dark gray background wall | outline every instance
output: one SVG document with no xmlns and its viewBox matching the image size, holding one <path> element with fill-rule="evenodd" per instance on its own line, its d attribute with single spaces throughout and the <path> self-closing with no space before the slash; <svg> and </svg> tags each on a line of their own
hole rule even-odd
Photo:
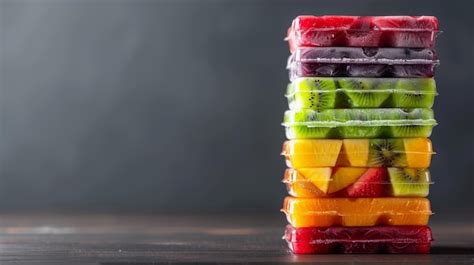
<svg viewBox="0 0 474 265">
<path fill-rule="evenodd" d="M 473 169 L 474 100 L 473 91 L 473 1 L 420 1 L 408 0 L 386 1 L 377 0 L 355 1 L 199 1 L 189 0 L 167 1 L 92 1 L 0 0 L 1 140 L 0 210 L 46 210 L 57 209 L 160 211 L 259 210 L 276 213 L 286 192 L 280 179 L 285 165 L 279 154 L 284 135 L 280 124 L 286 104 L 283 96 L 287 79 L 285 68 L 288 51 L 283 38 L 292 18 L 299 14 L 410 15 L 437 15 L 444 33 L 439 37 L 438 51 L 442 63 L 436 76 L 440 94 L 434 107 L 439 124 L 432 137 L 437 154 L 433 159 L 432 175 L 436 183 L 432 188 L 431 197 L 435 211 L 442 214 L 451 211 L 472 209 Z"/>
</svg>

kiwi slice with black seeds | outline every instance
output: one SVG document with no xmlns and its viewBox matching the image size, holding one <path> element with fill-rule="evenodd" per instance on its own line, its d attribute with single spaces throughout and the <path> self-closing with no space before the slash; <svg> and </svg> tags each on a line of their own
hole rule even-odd
<svg viewBox="0 0 474 265">
<path fill-rule="evenodd" d="M 333 127 L 326 125 L 317 123 L 321 121 L 324 122 L 324 121 L 331 122 L 335 120 L 334 114 L 333 110 L 320 111 L 308 110 L 303 110 L 301 111 L 286 111 L 284 119 L 284 123 L 286 127 L 286 135 L 288 139 L 309 138 L 329 138 L 332 134 Z"/>
<path fill-rule="evenodd" d="M 414 78 L 412 79 L 402 79 L 397 82 L 394 92 L 392 96 L 392 100 L 394 107 L 405 108 L 432 108 L 436 94 L 436 84 L 433 78 Z"/>
<path fill-rule="evenodd" d="M 395 120 L 400 120 L 404 119 L 413 121 L 413 124 L 399 125 L 390 126 L 390 137 L 399 138 L 427 137 L 431 136 L 432 129 L 436 124 L 434 118 L 433 111 L 430 109 L 420 109 L 404 109 L 397 112 L 391 118 Z"/>
<path fill-rule="evenodd" d="M 349 101 L 349 105 L 355 108 L 376 108 L 382 106 L 384 102 L 388 99 L 391 94 L 390 87 L 390 83 L 384 82 L 376 79 L 354 78 L 342 78 L 338 80 L 339 85 L 343 90 Z"/>
<path fill-rule="evenodd" d="M 319 110 L 332 109 L 336 107 L 336 86 L 335 81 L 331 78 L 307 78 L 305 79 L 299 80 L 293 85 L 298 87 L 293 87 L 293 95 L 295 103 L 295 109 L 306 109 Z"/>
<path fill-rule="evenodd" d="M 429 190 L 430 178 L 429 171 L 426 169 L 400 168 L 388 168 L 388 174 L 390 179 L 391 185 L 392 195 L 399 197 L 424 197 L 428 196 Z"/>
<path fill-rule="evenodd" d="M 368 166 L 375 167 L 405 167 L 407 163 L 406 162 L 406 157 L 404 153 L 404 144 L 402 139 L 372 139 L 369 143 L 369 151 Z"/>
</svg>

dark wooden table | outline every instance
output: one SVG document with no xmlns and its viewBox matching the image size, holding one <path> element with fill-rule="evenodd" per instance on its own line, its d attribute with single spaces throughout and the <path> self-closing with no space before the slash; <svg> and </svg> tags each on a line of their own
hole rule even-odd
<svg viewBox="0 0 474 265">
<path fill-rule="evenodd" d="M 298 256 L 290 254 L 281 238 L 285 222 L 281 216 L 264 216 L 252 214 L 240 215 L 196 215 L 192 216 L 160 215 L 116 215 L 84 214 L 66 215 L 36 214 L 32 215 L 6 214 L 0 216 L 0 264 L 144 264 L 223 263 L 265 263 L 276 264 L 293 262 L 298 263 L 335 264 L 365 264 L 369 263 L 386 264 L 474 264 L 474 233 L 472 223 L 446 222 L 431 224 L 436 238 L 431 255 L 326 255 Z"/>
</svg>

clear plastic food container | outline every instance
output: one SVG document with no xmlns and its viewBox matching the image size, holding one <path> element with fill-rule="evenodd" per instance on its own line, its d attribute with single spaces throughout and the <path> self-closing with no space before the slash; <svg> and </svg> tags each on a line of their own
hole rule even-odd
<svg viewBox="0 0 474 265">
<path fill-rule="evenodd" d="M 400 254 L 428 254 L 433 240 L 431 229 L 427 226 L 390 226 L 368 227 L 345 227 L 311 228 L 295 228 L 288 224 L 285 231 L 284 238 L 294 254 L 375 254 L 379 253 Z"/>
<path fill-rule="evenodd" d="M 284 115 L 284 120 L 282 124 L 285 127 L 287 139 L 293 139 L 321 138 L 332 139 L 361 138 L 401 138 L 430 137 L 433 127 L 437 124 L 432 110 L 419 108 L 415 109 L 400 109 L 330 109 L 319 111 L 309 109 L 293 110 L 286 111 Z"/>
<path fill-rule="evenodd" d="M 285 213 L 288 221 L 292 226 L 297 228 L 306 227 L 320 227 L 343 226 L 351 227 L 356 226 L 406 226 L 408 225 L 421 226 L 427 225 L 430 215 L 432 214 L 429 200 L 425 198 L 359 198 L 355 199 L 351 198 L 302 198 L 286 197 L 282 211 Z"/>
<path fill-rule="evenodd" d="M 298 16 L 293 20 L 292 24 L 287 33 L 287 39 L 292 52 L 300 47 L 343 47 L 347 46 L 358 47 L 400 47 L 421 48 L 425 47 L 430 48 L 435 46 L 435 41 L 439 31 L 438 21 L 436 17 L 430 16 L 368 16 L 364 17 L 350 16 Z"/>
<path fill-rule="evenodd" d="M 363 78 L 329 77 L 304 77 L 296 79 L 288 85 L 286 96 L 291 110 L 310 109 L 318 111 L 328 109 L 355 108 L 432 108 L 437 93 L 435 80 L 432 78 Z"/>
<path fill-rule="evenodd" d="M 282 155 L 285 156 L 287 166 L 296 169 L 304 168 L 327 167 L 398 167 L 419 168 L 424 169 L 430 166 L 432 154 L 434 154 L 431 141 L 427 138 L 407 138 L 403 139 L 301 139 L 285 141 L 283 145 Z"/>
<path fill-rule="evenodd" d="M 291 81 L 299 77 L 402 77 L 433 77 L 435 71 L 435 67 L 439 64 L 435 51 L 431 49 L 389 48 L 365 48 L 343 47 L 320 47 L 316 48 L 299 48 L 289 57 L 287 67 L 289 71 Z"/>
<path fill-rule="evenodd" d="M 349 197 L 353 198 L 368 197 L 424 197 L 428 196 L 430 183 L 432 184 L 428 169 L 381 167 L 375 168 L 353 167 L 322 167 L 318 168 L 304 168 L 294 169 L 290 168 L 285 171 L 283 181 L 286 185 L 289 194 L 295 197 Z"/>
</svg>

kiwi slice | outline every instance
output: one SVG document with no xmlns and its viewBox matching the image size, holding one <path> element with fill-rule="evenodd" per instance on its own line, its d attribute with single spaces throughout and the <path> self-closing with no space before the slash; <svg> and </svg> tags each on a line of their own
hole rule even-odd
<svg viewBox="0 0 474 265">
<path fill-rule="evenodd" d="M 390 131 L 391 129 L 391 133 L 390 135 L 391 137 L 400 138 L 404 137 L 407 138 L 426 137 L 430 137 L 432 131 L 433 125 L 403 125 L 401 126 L 391 126 Z"/>
<path fill-rule="evenodd" d="M 375 120 L 373 119 L 380 119 L 373 115 L 378 115 L 370 110 L 358 109 L 348 109 L 346 110 L 338 110 L 336 113 L 336 119 L 341 122 L 348 121 L 358 121 L 362 122 L 358 125 L 342 126 L 338 128 L 338 135 L 342 138 L 370 138 L 381 137 L 382 127 L 380 126 L 369 126 L 363 122 Z"/>
<path fill-rule="evenodd" d="M 326 124 L 318 124 L 319 121 L 330 122 L 335 121 L 334 112 L 331 110 L 322 111 L 320 112 L 312 110 L 303 110 L 299 111 L 289 111 L 285 112 L 284 122 L 283 124 L 286 128 L 286 135 L 288 139 L 309 138 L 326 138 L 330 137 L 333 127 Z"/>
<path fill-rule="evenodd" d="M 391 166 L 398 167 L 405 167 L 407 163 L 406 162 L 406 157 L 404 153 L 404 146 L 403 139 L 372 139 L 369 143 L 369 150 L 368 167 L 387 167 Z"/>
<path fill-rule="evenodd" d="M 428 196 L 430 179 L 429 171 L 426 169 L 400 168 L 388 168 L 388 172 L 391 184 L 392 192 L 392 196 L 403 197 L 403 196 L 410 197 L 424 197 Z"/>
<path fill-rule="evenodd" d="M 414 78 L 412 79 L 401 79 L 397 82 L 396 87 L 392 97 L 393 105 L 394 107 L 405 108 L 432 108 L 436 94 L 436 84 L 433 78 Z"/>
<path fill-rule="evenodd" d="M 430 109 L 422 109 L 407 109 L 398 111 L 393 113 L 391 119 L 396 120 L 403 120 L 412 121 L 412 124 L 390 126 L 390 137 L 400 138 L 427 137 L 431 136 L 432 129 L 436 123 L 434 119 L 433 111 Z"/>
<path fill-rule="evenodd" d="M 355 108 L 376 108 L 382 106 L 385 101 L 389 98 L 390 94 L 390 84 L 386 82 L 380 81 L 376 79 L 358 78 L 342 78 L 338 80 L 338 82 L 340 87 L 344 90 L 347 97 L 351 106 Z"/>
<path fill-rule="evenodd" d="M 301 109 L 309 109 L 318 110 L 331 109 L 335 108 L 336 98 L 336 84 L 332 78 L 303 78 L 305 79 L 300 79 L 295 82 L 293 91 L 295 104 L 294 104 L 296 108 Z"/>
</svg>

